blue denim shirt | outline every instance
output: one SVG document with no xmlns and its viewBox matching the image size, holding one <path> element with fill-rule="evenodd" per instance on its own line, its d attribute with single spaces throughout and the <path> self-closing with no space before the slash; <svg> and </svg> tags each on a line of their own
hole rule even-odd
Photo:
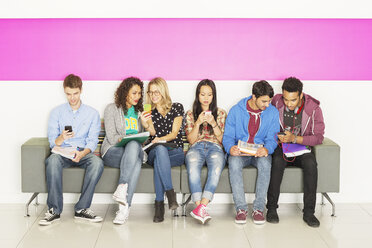
<svg viewBox="0 0 372 248">
<path fill-rule="evenodd" d="M 50 115 L 48 125 L 48 137 L 51 149 L 56 145 L 55 142 L 56 138 L 60 135 L 66 126 L 71 126 L 74 133 L 74 137 L 64 141 L 61 146 L 63 147 L 70 146 L 76 146 L 82 148 L 89 148 L 92 152 L 96 149 L 98 142 L 98 137 L 100 130 L 101 126 L 100 117 L 98 111 L 93 108 L 83 104 L 81 104 L 80 108 L 74 113 L 68 102 L 64 104 L 60 105 L 53 109 Z"/>
</svg>

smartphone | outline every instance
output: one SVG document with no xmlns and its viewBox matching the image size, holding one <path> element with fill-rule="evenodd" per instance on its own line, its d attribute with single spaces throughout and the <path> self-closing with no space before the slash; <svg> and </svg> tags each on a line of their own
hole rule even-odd
<svg viewBox="0 0 372 248">
<path fill-rule="evenodd" d="M 286 135 L 285 132 L 279 132 L 278 135 Z"/>
<path fill-rule="evenodd" d="M 144 104 L 144 112 L 151 112 L 151 104 Z"/>
<path fill-rule="evenodd" d="M 69 131 L 67 132 L 72 132 L 72 126 L 65 126 L 65 130 Z"/>
<path fill-rule="evenodd" d="M 211 115 L 212 114 L 211 111 L 205 111 L 205 115 Z"/>
</svg>

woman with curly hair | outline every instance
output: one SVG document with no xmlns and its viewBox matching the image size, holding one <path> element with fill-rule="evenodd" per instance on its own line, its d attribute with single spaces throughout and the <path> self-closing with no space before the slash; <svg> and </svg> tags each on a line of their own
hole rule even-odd
<svg viewBox="0 0 372 248">
<path fill-rule="evenodd" d="M 116 212 L 116 216 L 112 223 L 116 224 L 124 224 L 128 217 L 132 199 L 139 176 L 144 154 L 140 143 L 136 141 L 130 141 L 123 147 L 117 147 L 114 145 L 121 141 L 124 136 L 132 134 L 136 134 L 143 131 L 143 127 L 151 117 L 143 113 L 143 82 L 139 79 L 134 77 L 130 77 L 123 80 L 115 92 L 115 102 L 110 104 L 105 108 L 104 115 L 105 127 L 106 135 L 101 148 L 102 159 L 106 165 L 111 167 L 120 168 L 120 175 L 117 188 L 113 195 L 113 199 L 119 203 L 119 211 Z"/>
</svg>

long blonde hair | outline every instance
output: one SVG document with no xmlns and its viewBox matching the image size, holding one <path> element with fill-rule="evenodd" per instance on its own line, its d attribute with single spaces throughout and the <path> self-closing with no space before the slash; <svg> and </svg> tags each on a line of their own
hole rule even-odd
<svg viewBox="0 0 372 248">
<path fill-rule="evenodd" d="M 153 106 L 155 105 L 152 101 L 150 96 L 148 93 L 150 89 L 151 85 L 152 85 L 156 86 L 160 93 L 162 97 L 162 99 L 160 103 L 158 104 L 160 105 L 166 110 L 166 114 L 170 110 L 172 105 L 172 101 L 170 96 L 169 94 L 169 90 L 166 82 L 163 78 L 159 77 L 156 77 L 150 81 L 147 87 L 147 91 L 146 96 L 147 94 L 146 101 L 146 102 L 152 105 L 152 109 L 153 109 L 157 106 Z"/>
</svg>

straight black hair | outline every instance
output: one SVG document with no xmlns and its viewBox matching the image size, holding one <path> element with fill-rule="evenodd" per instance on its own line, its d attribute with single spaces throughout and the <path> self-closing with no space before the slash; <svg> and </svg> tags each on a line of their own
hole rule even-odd
<svg viewBox="0 0 372 248">
<path fill-rule="evenodd" d="M 218 109 L 217 104 L 217 97 L 215 84 L 212 80 L 208 79 L 202 79 L 197 86 L 196 90 L 195 99 L 193 105 L 193 110 L 194 120 L 196 121 L 203 110 L 202 109 L 201 104 L 199 100 L 199 96 L 200 92 L 202 86 L 209 86 L 212 90 L 213 98 L 209 106 L 209 109 L 217 122 L 217 113 Z M 214 134 L 213 128 L 209 123 L 207 128 L 210 134 Z M 199 133 L 201 133 L 204 125 L 200 125 Z"/>
</svg>

